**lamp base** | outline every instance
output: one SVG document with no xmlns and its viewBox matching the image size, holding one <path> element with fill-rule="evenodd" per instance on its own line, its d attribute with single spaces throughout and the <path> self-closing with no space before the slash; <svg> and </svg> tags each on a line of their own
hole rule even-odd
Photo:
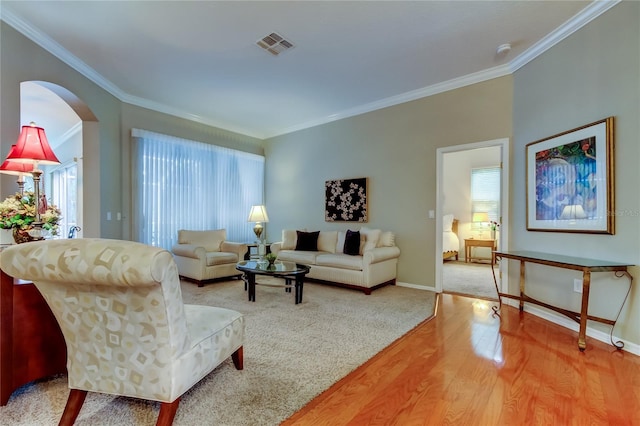
<svg viewBox="0 0 640 426">
<path fill-rule="evenodd" d="M 43 240 L 43 237 L 34 237 L 29 234 L 31 230 L 27 230 L 23 229 L 13 228 L 12 235 L 14 240 L 16 244 L 20 244 L 35 241 Z"/>
<path fill-rule="evenodd" d="M 257 239 L 257 243 L 261 241 L 261 236 L 263 231 L 263 227 L 260 223 L 256 223 L 256 224 L 253 229 Z"/>
</svg>

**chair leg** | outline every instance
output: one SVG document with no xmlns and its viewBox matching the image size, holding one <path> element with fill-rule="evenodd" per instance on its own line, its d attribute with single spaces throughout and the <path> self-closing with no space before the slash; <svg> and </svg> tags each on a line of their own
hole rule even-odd
<svg viewBox="0 0 640 426">
<path fill-rule="evenodd" d="M 240 348 L 235 351 L 232 355 L 232 360 L 236 369 L 238 370 L 242 370 L 243 368 L 243 347 L 241 346 Z"/>
<path fill-rule="evenodd" d="M 74 423 L 79 413 L 87 395 L 87 391 L 75 389 L 70 389 L 70 393 L 62 416 L 59 423 L 59 426 L 72 426 Z"/>
<path fill-rule="evenodd" d="M 179 406 L 180 398 L 178 398 L 171 403 L 161 402 L 160 412 L 155 426 L 171 426 Z"/>
</svg>

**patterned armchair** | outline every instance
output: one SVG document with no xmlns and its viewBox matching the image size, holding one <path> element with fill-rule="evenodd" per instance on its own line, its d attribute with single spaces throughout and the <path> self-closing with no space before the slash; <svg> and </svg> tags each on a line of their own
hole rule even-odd
<svg viewBox="0 0 640 426">
<path fill-rule="evenodd" d="M 67 346 L 68 385 L 71 390 L 60 424 L 74 424 L 88 391 L 139 398 L 161 402 L 157 425 L 171 425 L 182 395 L 230 356 L 239 371 L 243 368 L 244 317 L 240 313 L 222 308 L 183 304 L 177 268 L 169 251 L 135 242 L 103 239 L 67 239 L 43 241 L 14 245 L 4 250 L 0 259 L 2 269 L 11 276 L 33 281 L 51 308 L 62 330 Z"/>
</svg>

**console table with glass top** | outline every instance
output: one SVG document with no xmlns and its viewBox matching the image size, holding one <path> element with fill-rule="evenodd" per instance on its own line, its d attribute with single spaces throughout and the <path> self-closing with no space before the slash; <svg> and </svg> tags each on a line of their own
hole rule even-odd
<svg viewBox="0 0 640 426">
<path fill-rule="evenodd" d="M 633 264 L 621 263 L 538 252 L 530 251 L 495 251 L 494 253 L 497 259 L 512 259 L 520 262 L 520 296 L 500 292 L 497 282 L 495 271 L 492 264 L 493 279 L 501 307 L 503 297 L 519 300 L 519 310 L 523 310 L 525 302 L 536 304 L 564 315 L 579 323 L 578 348 L 583 352 L 586 347 L 586 330 L 587 320 L 590 320 L 611 325 L 611 343 L 618 349 L 625 347 L 622 341 L 613 342 L 613 330 L 631 289 L 633 278 L 628 269 Z M 583 276 L 582 283 L 582 291 L 581 312 L 575 312 L 555 306 L 532 298 L 525 294 L 525 266 L 526 262 L 573 270 L 582 271 Z M 613 320 L 592 316 L 588 314 L 590 284 L 592 272 L 614 272 L 616 277 L 626 276 L 629 280 L 629 287 L 615 319 Z"/>
</svg>

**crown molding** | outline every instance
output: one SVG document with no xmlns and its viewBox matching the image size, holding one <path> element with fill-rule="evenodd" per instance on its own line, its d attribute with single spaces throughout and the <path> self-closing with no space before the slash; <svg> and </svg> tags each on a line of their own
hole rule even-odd
<svg viewBox="0 0 640 426">
<path fill-rule="evenodd" d="M 570 19 L 536 43 L 512 61 L 510 62 L 511 72 L 516 71 L 554 46 L 580 29 L 622 1 L 620 0 L 596 0 Z"/>
<path fill-rule="evenodd" d="M 412 91 L 349 109 L 318 119 L 285 128 L 266 135 L 199 116 L 162 104 L 127 94 L 48 36 L 16 15 L 5 4 L 0 9 L 0 18 L 28 38 L 58 58 L 96 84 L 123 102 L 233 132 L 260 139 L 265 139 L 286 134 L 343 119 L 456 89 L 513 73 L 617 4 L 622 0 L 596 0 L 576 15 L 506 65 L 492 68 Z"/>
<path fill-rule="evenodd" d="M 188 120 L 227 131 L 262 140 L 266 138 L 265 134 L 256 132 L 243 127 L 234 126 L 194 114 L 160 103 L 146 99 L 125 94 L 119 99 L 123 102 L 136 106 Z"/>
<path fill-rule="evenodd" d="M 120 99 L 124 94 L 124 92 L 85 63 L 41 31 L 25 21 L 14 13 L 5 4 L 0 10 L 0 18 L 9 25 L 47 51 L 55 56 L 114 96 Z"/>
<path fill-rule="evenodd" d="M 60 142 L 57 145 L 72 138 L 75 135 L 79 133 L 82 129 L 82 121 L 78 121 L 78 122 L 66 131 L 58 138 Z"/>
<path fill-rule="evenodd" d="M 419 89 L 380 100 L 342 111 L 319 119 L 310 121 L 286 128 L 275 134 L 269 135 L 269 137 L 273 137 L 347 118 L 415 100 L 456 89 L 500 77 L 511 73 L 510 66 L 507 64 L 460 77 Z"/>
</svg>

